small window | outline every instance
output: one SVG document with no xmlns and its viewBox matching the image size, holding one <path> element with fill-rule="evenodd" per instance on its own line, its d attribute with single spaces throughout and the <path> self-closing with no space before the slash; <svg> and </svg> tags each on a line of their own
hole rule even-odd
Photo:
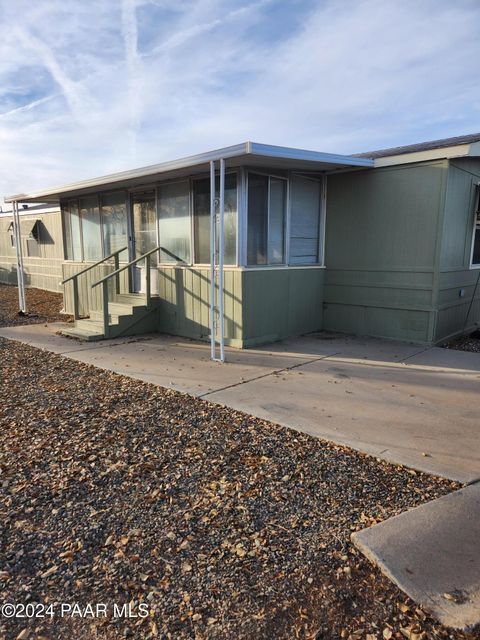
<svg viewBox="0 0 480 640">
<path fill-rule="evenodd" d="M 16 247 L 15 233 L 14 228 L 14 224 L 12 220 L 9 225 L 6 232 L 10 234 L 10 239 L 11 247 L 14 248 Z"/>
<path fill-rule="evenodd" d="M 472 266 L 480 266 L 480 185 L 478 185 L 476 190 L 474 222 L 473 234 L 472 243 L 472 258 L 471 262 Z"/>
<path fill-rule="evenodd" d="M 248 230 L 247 247 L 248 265 L 254 265 L 285 264 L 285 228 L 286 206 L 286 179 L 250 173 L 248 177 Z"/>
</svg>

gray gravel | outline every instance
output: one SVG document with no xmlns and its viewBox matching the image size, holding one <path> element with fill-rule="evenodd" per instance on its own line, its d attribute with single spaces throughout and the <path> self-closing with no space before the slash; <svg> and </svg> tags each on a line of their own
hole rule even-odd
<svg viewBox="0 0 480 640">
<path fill-rule="evenodd" d="M 148 604 L 149 617 L 135 620 L 94 619 L 0 620 L 1 637 L 96 638 L 205 638 L 209 639 L 336 638 L 430 638 L 468 638 L 439 627 L 365 561 L 350 544 L 350 533 L 457 488 L 455 483 L 416 473 L 192 397 L 119 376 L 14 342 L 0 340 L 1 441 L 0 446 L 0 600 L 11 602 L 65 602 L 118 604 Z"/>
</svg>

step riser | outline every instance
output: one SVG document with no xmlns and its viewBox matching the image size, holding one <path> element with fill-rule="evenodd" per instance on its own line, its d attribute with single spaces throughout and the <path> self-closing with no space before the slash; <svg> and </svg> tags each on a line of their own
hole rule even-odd
<svg viewBox="0 0 480 640">
<path fill-rule="evenodd" d="M 113 338 L 126 335 L 136 335 L 149 331 L 155 331 L 157 327 L 155 311 L 147 308 L 145 302 L 145 296 L 133 294 L 124 294 L 117 296 L 116 301 L 109 303 L 109 318 L 108 337 Z M 62 332 L 66 335 L 87 341 L 105 340 L 103 310 L 90 310 L 90 318 L 77 320 L 74 326 Z"/>
</svg>

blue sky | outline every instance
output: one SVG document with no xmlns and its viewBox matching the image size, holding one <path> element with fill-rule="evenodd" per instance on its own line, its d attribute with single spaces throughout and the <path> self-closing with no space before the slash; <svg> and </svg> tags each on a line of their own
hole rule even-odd
<svg viewBox="0 0 480 640">
<path fill-rule="evenodd" d="M 255 0 L 0 0 L 0 197 L 157 162 L 248 140 L 340 153 L 349 153 L 480 131 L 480 83 L 478 79 L 480 0 Z"/>
</svg>

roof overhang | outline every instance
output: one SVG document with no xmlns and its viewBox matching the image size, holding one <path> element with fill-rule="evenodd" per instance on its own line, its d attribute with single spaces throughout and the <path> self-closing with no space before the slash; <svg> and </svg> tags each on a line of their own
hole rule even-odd
<svg viewBox="0 0 480 640">
<path fill-rule="evenodd" d="M 241 144 L 158 164 L 81 181 L 45 190 L 28 193 L 22 193 L 6 197 L 4 202 L 36 202 L 58 204 L 62 198 L 79 196 L 100 191 L 140 187 L 158 180 L 200 174 L 209 171 L 209 162 L 224 159 L 227 168 L 236 166 L 265 167 L 288 170 L 311 172 L 323 172 L 341 170 L 352 168 L 371 168 L 375 165 L 372 159 L 319 152 L 247 142 Z"/>
<path fill-rule="evenodd" d="M 374 163 L 374 167 L 382 167 L 395 165 L 446 159 L 476 157 L 480 157 L 480 141 L 468 144 L 462 144 L 431 149 L 413 152 L 375 158 Z"/>
</svg>

